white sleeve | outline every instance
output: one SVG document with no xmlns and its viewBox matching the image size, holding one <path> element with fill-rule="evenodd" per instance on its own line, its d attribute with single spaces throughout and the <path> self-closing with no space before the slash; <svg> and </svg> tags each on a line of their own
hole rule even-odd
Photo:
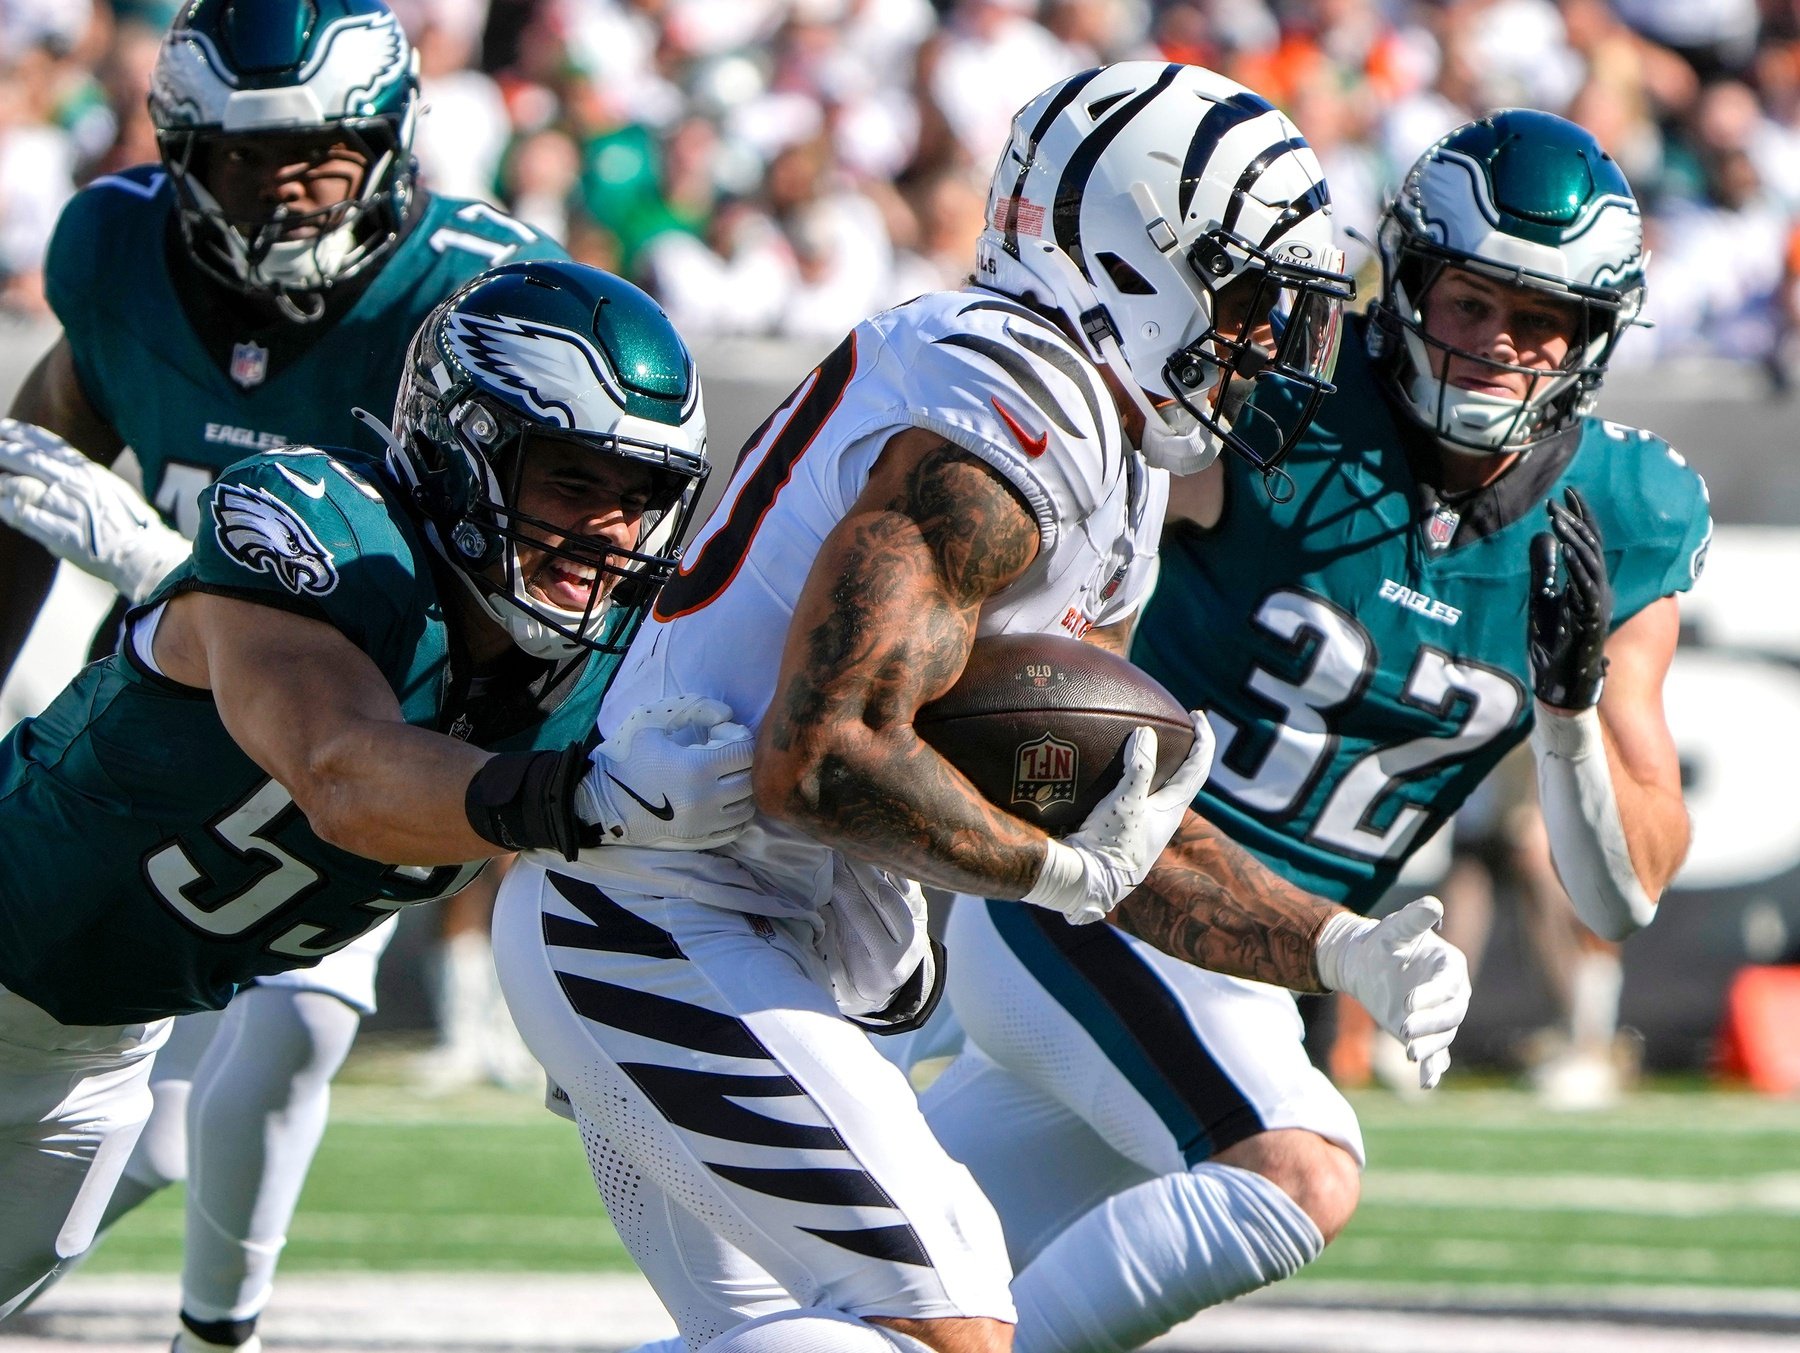
<svg viewBox="0 0 1800 1353">
<path fill-rule="evenodd" d="M 1620 941 L 1651 922 L 1657 905 L 1646 893 L 1632 863 L 1619 811 L 1597 711 L 1589 708 L 1574 716 L 1549 713 L 1539 706 L 1531 740 L 1536 761 L 1540 799 L 1553 859 L 1579 919 L 1599 936 Z"/>
<path fill-rule="evenodd" d="M 919 322 L 891 332 L 884 357 L 909 423 L 926 428 L 983 460 L 1010 482 L 1035 514 L 1046 549 L 1064 525 L 1084 521 L 1106 497 L 1112 483 L 1126 470 L 1127 454 L 1116 413 L 1098 373 L 1048 321 L 1003 298 L 958 291 L 924 299 Z"/>
</svg>

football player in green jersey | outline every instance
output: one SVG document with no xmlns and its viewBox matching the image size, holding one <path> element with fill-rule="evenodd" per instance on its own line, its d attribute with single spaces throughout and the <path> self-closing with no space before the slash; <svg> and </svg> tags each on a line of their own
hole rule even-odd
<svg viewBox="0 0 1800 1353">
<path fill-rule="evenodd" d="M 1291 997 L 1250 977 L 1293 986 L 1286 947 L 1315 954 L 1316 987 L 1342 987 L 1347 949 L 1379 927 L 1367 918 L 1405 862 L 1512 746 L 1530 737 L 1556 863 L 1579 914 L 1598 933 L 1619 938 L 1649 922 L 1690 838 L 1661 690 L 1677 644 L 1677 599 L 1698 578 L 1711 528 L 1702 481 L 1663 440 L 1589 414 L 1613 350 L 1642 305 L 1644 256 L 1639 212 L 1623 174 L 1586 131 L 1548 114 L 1511 109 L 1458 128 L 1420 158 L 1382 220 L 1383 294 L 1348 343 L 1315 422 L 1279 466 L 1230 457 L 1173 484 L 1160 583 L 1138 627 L 1132 656 L 1185 703 L 1207 707 L 1219 744 L 1211 775 L 1148 884 L 1118 907 L 1115 926 L 1076 930 L 1031 909 L 964 900 L 951 916 L 949 993 L 969 1044 L 923 1100 L 934 1131 L 998 1206 L 1015 1262 L 1019 1353 L 1092 1353 L 1136 1347 L 1204 1307 L 1287 1276 L 1318 1255 L 1354 1212 L 1363 1158 L 1360 1130 L 1346 1100 L 1307 1062 Z M 1422 939 L 1442 909 L 1423 898 L 1381 923 Z M 1412 1045 L 1422 1084 L 1435 1085 L 1449 1054 Z M 1371 1013 L 1409 1038 L 1406 1004 L 1386 1011 L 1377 992 Z M 1283 398 L 1278 382 L 1259 382 L 1249 417 Z M 1349 908 L 1317 923 L 1319 894 Z"/>
<path fill-rule="evenodd" d="M 0 577 L 11 603 L 0 616 L 0 674 L 10 667 L 45 595 L 57 554 L 111 583 L 123 596 L 97 647 L 110 648 L 125 603 L 140 600 L 187 552 L 200 523 L 198 495 L 227 464 L 283 444 L 351 445 L 359 431 L 350 410 L 391 408 L 408 340 L 431 308 L 484 268 L 510 260 L 565 257 L 560 246 L 484 203 L 432 195 L 416 180 L 411 149 L 419 105 L 414 56 L 395 17 L 379 0 L 204 0 L 187 6 L 159 49 L 149 98 L 162 161 L 98 179 L 74 198 L 60 219 L 47 262 L 47 291 L 65 332 L 20 389 L 0 436 L 0 518 Z M 283 1234 L 323 1126 L 330 1081 L 375 999 L 375 966 L 395 927 L 382 925 L 312 967 L 259 980 L 227 1013 L 182 1020 L 157 1059 L 152 1085 L 156 1107 L 109 1205 L 107 1221 L 188 1171 L 189 1154 L 209 1158 L 189 1183 L 188 1309 L 241 1312 L 265 1299 Z M 142 493 L 104 468 L 128 445 L 141 469 Z"/>
<path fill-rule="evenodd" d="M 482 274 L 433 313 L 415 340 L 384 456 L 341 449 L 288 448 L 233 465 L 202 497 L 204 527 L 190 556 L 127 618 L 121 652 L 89 666 L 46 710 L 0 743 L 0 1047 L 0 1318 L 84 1250 L 149 1107 L 148 1071 L 173 1015 L 221 1007 L 254 978 L 315 963 L 406 906 L 452 892 L 498 851 L 634 845 L 678 849 L 720 844 L 751 816 L 748 735 L 716 700 L 670 702 L 633 713 L 623 734 L 596 746 L 591 732 L 600 696 L 652 597 L 675 565 L 676 543 L 707 472 L 698 379 L 684 345 L 653 301 L 623 281 L 576 263 L 531 260 Z M 187 1314 L 178 1349 L 254 1346 L 253 1311 Z"/>
</svg>

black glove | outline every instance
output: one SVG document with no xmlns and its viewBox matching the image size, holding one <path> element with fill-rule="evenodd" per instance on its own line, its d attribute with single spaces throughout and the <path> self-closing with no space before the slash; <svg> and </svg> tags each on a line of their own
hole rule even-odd
<svg viewBox="0 0 1800 1353">
<path fill-rule="evenodd" d="M 897 989 L 888 1005 L 881 1010 L 867 1015 L 847 1017 L 871 1034 L 884 1036 L 914 1031 L 922 1027 L 935 1012 L 944 990 L 948 951 L 935 939 L 929 939 L 928 952 L 907 980 Z"/>
<path fill-rule="evenodd" d="M 1532 589 L 1529 600 L 1528 649 L 1537 699 L 1554 708 L 1578 710 L 1593 707 L 1599 700 L 1608 662 L 1603 653 L 1614 604 L 1598 524 L 1579 492 L 1566 488 L 1565 503 L 1547 502 L 1552 531 L 1533 536 L 1530 546 Z M 1558 574 L 1566 575 L 1559 587 Z"/>
</svg>

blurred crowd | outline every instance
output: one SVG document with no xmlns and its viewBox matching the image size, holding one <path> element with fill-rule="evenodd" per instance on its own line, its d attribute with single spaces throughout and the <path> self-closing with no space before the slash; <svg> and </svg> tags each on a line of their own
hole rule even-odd
<svg viewBox="0 0 1800 1353">
<path fill-rule="evenodd" d="M 1620 349 L 1626 363 L 1714 353 L 1786 369 L 1800 276 L 1800 0 L 393 0 L 420 53 L 426 107 L 416 147 L 424 178 L 447 192 L 487 198 L 654 292 L 690 337 L 772 335 L 828 341 L 877 308 L 967 277 L 990 173 L 1014 108 L 1055 79 L 1103 60 L 1157 56 L 1212 65 L 1265 94 L 1292 114 L 1325 162 L 1349 256 L 1367 270 L 1373 260 L 1347 233 L 1372 235 L 1380 201 L 1420 150 L 1452 126 L 1490 108 L 1520 104 L 1563 113 L 1589 127 L 1624 165 L 1649 216 L 1652 250 L 1649 329 Z M 43 308 L 38 266 L 62 201 L 91 178 L 157 154 L 143 99 L 158 40 L 179 7 L 171 0 L 0 0 L 0 306 L 26 314 Z"/>
</svg>

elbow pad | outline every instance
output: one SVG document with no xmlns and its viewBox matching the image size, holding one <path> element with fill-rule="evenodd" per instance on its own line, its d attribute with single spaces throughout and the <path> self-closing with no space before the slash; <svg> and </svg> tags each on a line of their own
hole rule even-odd
<svg viewBox="0 0 1800 1353">
<path fill-rule="evenodd" d="M 1552 714 L 1539 706 L 1531 739 L 1536 762 L 1540 799 L 1553 859 L 1579 919 L 1600 937 L 1618 941 L 1651 923 L 1657 903 L 1646 892 L 1631 860 L 1615 794 L 1598 715 L 1592 707 L 1574 715 Z"/>
</svg>

